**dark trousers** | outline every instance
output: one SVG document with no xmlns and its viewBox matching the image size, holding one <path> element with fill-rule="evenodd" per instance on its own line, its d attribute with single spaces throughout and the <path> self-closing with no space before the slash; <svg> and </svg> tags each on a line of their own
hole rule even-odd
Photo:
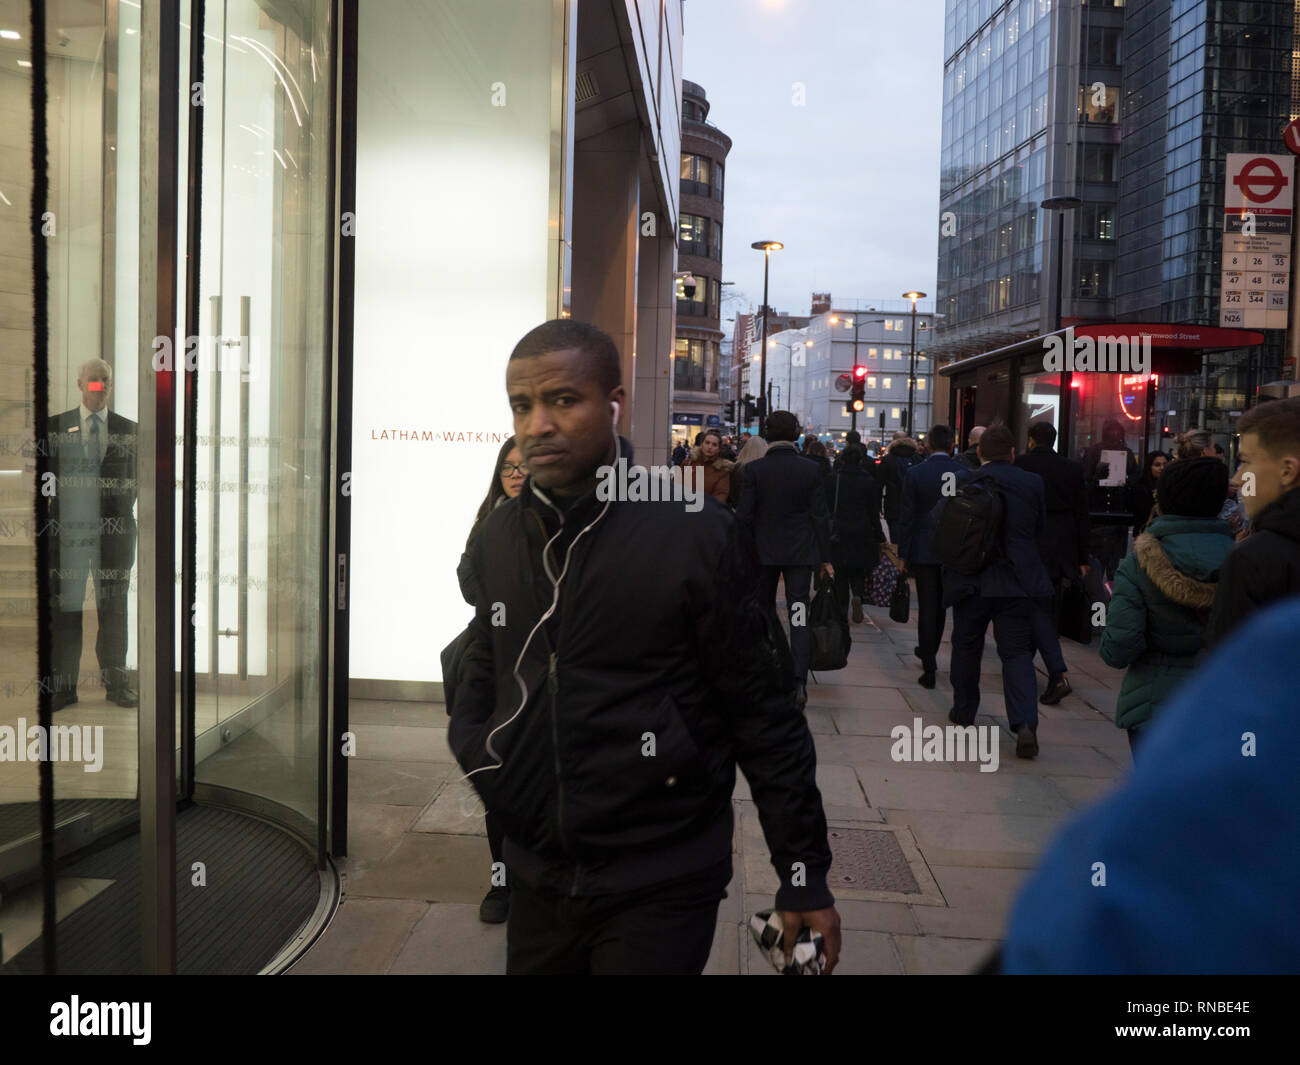
<svg viewBox="0 0 1300 1065">
<path fill-rule="evenodd" d="M 629 892 L 611 895 L 572 897 L 541 892 L 520 881 L 513 886 L 507 934 L 507 970 L 508 974 L 677 975 L 700 975 L 708 959 L 716 927 L 718 909 L 732 874 L 730 857 L 702 874 Z"/>
<path fill-rule="evenodd" d="M 1033 601 L 1022 597 L 986 598 L 975 594 L 953 604 L 953 620 L 951 680 L 954 691 L 954 714 L 963 725 L 973 723 L 979 704 L 980 665 L 988 623 L 992 621 L 997 650 L 1002 663 L 1003 691 L 1009 724 L 1013 726 L 1027 725 L 1036 731 L 1038 722 L 1036 677 L 1034 672 Z"/>
<path fill-rule="evenodd" d="M 775 609 L 777 583 L 779 579 L 784 579 L 787 613 L 790 620 L 790 643 L 796 680 L 800 685 L 806 682 L 811 652 L 811 637 L 809 599 L 813 567 L 773 565 L 762 567 L 759 591 L 761 603 Z M 794 624 L 794 608 L 796 603 L 803 603 L 801 624 Z"/>
<path fill-rule="evenodd" d="M 1035 648 L 1041 656 L 1050 678 L 1055 679 L 1068 671 L 1063 657 L 1057 629 L 1057 620 L 1059 616 L 1060 590 L 1060 578 L 1053 581 L 1054 595 L 1049 598 L 1045 597 L 1033 600 L 1033 633 Z"/>
<path fill-rule="evenodd" d="M 923 671 L 937 672 L 937 652 L 941 644 L 946 620 L 946 609 L 943 603 L 942 569 L 940 565 L 921 564 L 907 566 L 915 579 L 917 598 L 918 637 Z"/>
<path fill-rule="evenodd" d="M 76 692 L 81 663 L 83 610 L 88 576 L 93 577 L 98 620 L 96 644 L 96 654 L 105 687 L 111 691 L 127 685 L 125 665 L 127 645 L 127 600 L 129 585 L 129 571 L 102 568 L 99 547 L 61 544 L 58 554 L 58 573 L 51 583 L 56 599 L 52 616 L 52 640 L 53 690 Z"/>
<path fill-rule="evenodd" d="M 852 598 L 864 598 L 866 570 L 860 567 L 852 568 L 846 567 L 842 568 L 837 566 L 835 570 L 835 591 L 836 599 L 842 606 L 847 617 Z"/>
<path fill-rule="evenodd" d="M 485 826 L 493 864 L 503 862 L 502 849 L 504 838 L 504 830 L 500 824 L 499 819 L 489 810 L 485 810 Z"/>
</svg>

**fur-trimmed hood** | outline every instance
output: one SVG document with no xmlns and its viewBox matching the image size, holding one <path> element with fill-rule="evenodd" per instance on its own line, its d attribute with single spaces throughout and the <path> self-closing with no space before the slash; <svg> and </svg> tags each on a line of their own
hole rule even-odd
<svg viewBox="0 0 1300 1065">
<path fill-rule="evenodd" d="M 690 449 L 687 457 L 682 465 L 700 465 L 707 466 L 722 472 L 727 472 L 735 468 L 736 464 L 733 460 L 723 459 L 720 454 L 710 462 L 706 462 L 703 457 L 702 451 L 699 447 L 695 446 Z"/>
<path fill-rule="evenodd" d="M 1138 565 L 1158 589 L 1175 603 L 1194 609 L 1208 609 L 1213 602 L 1217 583 L 1217 572 L 1213 575 L 1216 580 L 1204 580 L 1195 578 L 1177 569 L 1162 546 L 1160 540 L 1149 532 L 1144 532 L 1135 539 L 1133 549 Z"/>
</svg>

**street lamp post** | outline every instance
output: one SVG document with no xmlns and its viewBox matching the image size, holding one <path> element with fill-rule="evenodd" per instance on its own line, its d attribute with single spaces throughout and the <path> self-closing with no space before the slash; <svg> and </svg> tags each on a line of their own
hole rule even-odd
<svg viewBox="0 0 1300 1065">
<path fill-rule="evenodd" d="M 1062 326 L 1063 300 L 1064 217 L 1066 212 L 1078 208 L 1083 202 L 1079 196 L 1058 196 L 1041 201 L 1041 207 L 1057 213 L 1057 229 L 1056 252 L 1057 280 L 1055 298 L 1054 330 L 1060 330 Z"/>
<path fill-rule="evenodd" d="M 924 298 L 926 294 L 915 291 L 903 293 L 903 298 L 911 300 L 911 349 L 909 369 L 907 434 L 915 440 L 914 415 L 915 370 L 916 350 L 916 328 L 917 300 Z"/>
<path fill-rule="evenodd" d="M 762 312 L 763 316 L 761 342 L 760 397 L 766 396 L 766 354 L 769 307 L 768 302 L 768 286 L 770 255 L 772 251 L 783 249 L 783 243 L 769 240 L 752 242 L 751 248 L 764 251 L 764 288 Z M 765 437 L 767 410 L 767 403 L 760 413 L 758 433 L 760 437 Z"/>
</svg>

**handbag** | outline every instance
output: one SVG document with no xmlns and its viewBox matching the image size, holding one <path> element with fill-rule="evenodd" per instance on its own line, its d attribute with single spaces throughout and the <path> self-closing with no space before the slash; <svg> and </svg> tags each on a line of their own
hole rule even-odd
<svg viewBox="0 0 1300 1065">
<path fill-rule="evenodd" d="M 892 621 L 901 624 L 905 624 L 909 621 L 910 609 L 910 585 L 900 572 L 889 604 L 889 615 Z"/>
<path fill-rule="evenodd" d="M 829 671 L 844 668 L 847 664 L 851 641 L 851 637 L 847 613 L 837 599 L 833 580 L 823 574 L 818 577 L 810 612 L 812 644 L 809 667 L 813 671 Z"/>
<path fill-rule="evenodd" d="M 883 557 L 868 576 L 866 602 L 870 605 L 878 607 L 890 607 L 895 587 L 898 582 L 899 572 L 897 568 L 887 557 Z"/>
</svg>

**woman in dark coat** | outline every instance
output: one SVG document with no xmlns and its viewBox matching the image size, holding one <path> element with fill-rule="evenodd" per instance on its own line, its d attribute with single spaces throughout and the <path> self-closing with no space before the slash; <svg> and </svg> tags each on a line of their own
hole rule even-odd
<svg viewBox="0 0 1300 1065">
<path fill-rule="evenodd" d="M 852 611 L 852 621 L 859 623 L 863 620 L 862 600 L 866 575 L 879 563 L 879 546 L 885 539 L 880 521 L 881 491 L 879 483 L 865 462 L 865 452 L 860 445 L 849 445 L 844 451 L 840 469 L 827 475 L 824 489 L 832 524 L 832 562 L 835 572 L 837 599 Z"/>
<path fill-rule="evenodd" d="M 1143 473 L 1134 489 L 1134 536 L 1140 535 L 1149 520 L 1155 501 L 1155 493 L 1158 480 L 1169 461 L 1169 457 L 1162 451 L 1156 450 L 1148 453 Z"/>
<path fill-rule="evenodd" d="M 457 570 L 458 581 L 465 601 L 475 607 L 481 591 L 479 578 L 471 563 L 470 547 L 478 533 L 484 520 L 493 509 L 520 494 L 528 473 L 515 439 L 512 435 L 500 449 L 486 496 L 479 508 Z M 504 923 L 509 913 L 509 881 L 505 885 L 491 887 L 480 905 L 480 919 L 487 923 Z M 490 810 L 485 812 L 485 823 L 494 869 L 504 868 L 502 853 L 503 832 Z"/>
</svg>

